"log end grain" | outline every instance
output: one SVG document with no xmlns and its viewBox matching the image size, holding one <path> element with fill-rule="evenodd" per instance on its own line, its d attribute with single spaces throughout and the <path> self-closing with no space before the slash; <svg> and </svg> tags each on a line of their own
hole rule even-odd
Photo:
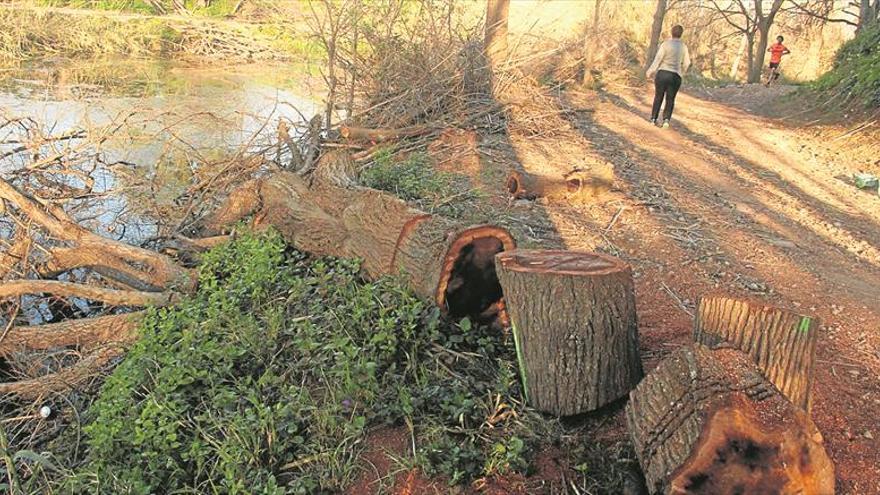
<svg viewBox="0 0 880 495">
<path fill-rule="evenodd" d="M 769 382 L 747 355 L 734 348 L 711 349 L 698 343 L 668 355 L 631 393 L 626 412 L 631 437 L 652 493 L 676 493 L 726 495 L 754 493 L 793 494 L 834 494 L 834 467 L 825 451 L 821 434 L 805 412 L 794 405 Z"/>
<path fill-rule="evenodd" d="M 717 495 L 762 493 L 795 494 L 834 494 L 834 469 L 821 443 L 814 440 L 814 436 L 804 425 L 811 424 L 807 418 L 794 414 L 794 421 L 781 421 L 763 407 L 746 399 L 742 394 L 736 394 L 725 407 L 717 409 L 709 418 L 691 457 L 673 476 L 670 484 L 672 493 L 707 494 Z"/>
<path fill-rule="evenodd" d="M 630 272 L 630 267 L 620 259 L 600 253 L 583 252 L 562 250 L 529 250 L 519 249 L 514 251 L 504 252 L 497 257 L 499 263 L 507 270 L 523 273 L 582 276 L 601 276 L 619 272 Z"/>
</svg>

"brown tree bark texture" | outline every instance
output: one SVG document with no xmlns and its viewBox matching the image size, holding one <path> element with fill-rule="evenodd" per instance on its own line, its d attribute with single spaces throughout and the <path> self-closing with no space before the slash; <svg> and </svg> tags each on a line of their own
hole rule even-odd
<svg viewBox="0 0 880 495">
<path fill-rule="evenodd" d="M 254 225 L 276 227 L 288 243 L 299 249 L 313 254 L 357 258 L 363 260 L 363 269 L 370 278 L 401 274 L 415 293 L 433 302 L 454 316 L 479 316 L 490 307 L 504 308 L 496 304 L 501 298 L 493 260 L 496 253 L 516 247 L 513 238 L 504 228 L 488 225 L 469 226 L 447 218 L 426 214 L 387 192 L 351 185 L 358 181 L 349 175 L 356 172 L 356 167 L 339 163 L 352 160 L 348 154 L 340 152 L 325 155 L 314 171 L 311 188 L 300 176 L 287 172 L 277 172 L 266 178 L 252 182 L 231 195 L 225 206 L 205 224 L 212 230 L 218 230 L 254 212 Z"/>
<path fill-rule="evenodd" d="M 698 343 L 669 354 L 631 393 L 626 413 L 630 435 L 651 493 L 678 493 L 723 495 L 763 493 L 784 494 L 830 494 L 834 492 L 835 479 L 833 466 L 825 451 L 821 435 L 806 413 L 792 404 L 768 381 L 746 355 L 735 349 L 711 349 Z"/>
<path fill-rule="evenodd" d="M 65 346 L 75 345 L 82 349 L 89 349 L 111 342 L 128 343 L 133 341 L 137 334 L 137 327 L 143 316 L 143 312 L 139 312 L 90 318 L 67 320 L 62 322 L 43 325 L 15 327 L 0 343 L 0 355 L 5 355 L 11 352 L 26 350 L 42 350 Z"/>
<path fill-rule="evenodd" d="M 602 170 L 573 170 L 561 176 L 550 177 L 534 175 L 519 171 L 513 171 L 508 176 L 506 185 L 509 193 L 514 199 L 530 199 L 545 198 L 551 202 L 568 202 L 589 203 L 600 199 L 613 188 L 613 172 L 610 167 L 602 167 Z"/>
<path fill-rule="evenodd" d="M 638 334 L 633 281 L 630 267 L 618 259 L 601 254 L 550 250 L 513 250 L 496 255 L 496 270 L 501 283 L 516 342 L 520 368 L 528 402 L 538 409 L 561 417 L 594 410 L 625 395 L 638 383 L 643 374 L 639 353 Z"/>
<path fill-rule="evenodd" d="M 693 340 L 713 348 L 728 345 L 735 347 L 750 356 L 767 378 L 794 404 L 808 412 L 812 409 L 811 390 L 814 372 L 816 343 L 820 324 L 817 319 L 796 314 L 779 308 L 722 297 L 702 297 L 699 303 L 693 333 Z"/>
</svg>

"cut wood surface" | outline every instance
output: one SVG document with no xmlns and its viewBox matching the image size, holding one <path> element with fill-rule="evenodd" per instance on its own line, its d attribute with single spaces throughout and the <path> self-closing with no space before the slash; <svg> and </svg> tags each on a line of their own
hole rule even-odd
<svg viewBox="0 0 880 495">
<path fill-rule="evenodd" d="M 816 343 L 820 325 L 817 319 L 796 314 L 776 307 L 722 297 L 704 297 L 700 299 L 695 322 L 693 336 L 695 341 L 711 347 L 730 345 L 748 354 L 767 377 L 791 402 L 809 412 L 811 408 L 811 389 L 813 381 Z"/>
<path fill-rule="evenodd" d="M 428 214 L 410 206 L 404 201 L 383 191 L 357 186 L 357 167 L 352 165 L 350 155 L 342 150 L 324 154 L 313 173 L 311 185 L 298 175 L 287 172 L 277 172 L 268 177 L 250 182 L 234 192 L 216 214 L 206 220 L 206 226 L 212 230 L 219 230 L 248 215 L 254 214 L 254 225 L 258 227 L 275 227 L 290 244 L 303 251 L 318 255 L 329 255 L 362 259 L 364 272 L 371 278 L 400 274 L 415 293 L 433 302 L 454 317 L 470 316 L 483 321 L 505 323 L 504 305 L 500 303 L 502 293 L 495 271 L 494 254 L 516 247 L 513 239 L 506 229 L 490 225 L 467 225 L 452 219 Z"/>
<path fill-rule="evenodd" d="M 610 191 L 613 185 L 613 170 L 609 165 L 597 166 L 590 169 L 574 169 L 561 176 L 542 176 L 530 174 L 522 171 L 513 171 L 508 176 L 506 184 L 509 195 L 515 199 L 524 199 L 533 200 L 539 198 L 545 198 L 549 201 L 554 202 L 560 201 L 585 203 L 598 200 Z"/>
<path fill-rule="evenodd" d="M 596 409 L 627 394 L 638 382 L 643 375 L 639 352 L 634 286 L 630 267 L 620 260 L 603 254 L 552 250 L 513 250 L 496 255 L 496 268 L 513 328 L 524 386 L 529 403 L 537 409 L 560 416 L 572 415 Z"/>
<path fill-rule="evenodd" d="M 700 344 L 694 344 L 669 354 L 631 393 L 626 415 L 632 441 L 651 493 L 731 495 L 736 494 L 832 494 L 835 487 L 834 468 L 825 451 L 821 435 L 805 411 L 793 405 L 768 381 L 750 358 L 739 350 L 729 348 L 712 350 Z"/>
</svg>

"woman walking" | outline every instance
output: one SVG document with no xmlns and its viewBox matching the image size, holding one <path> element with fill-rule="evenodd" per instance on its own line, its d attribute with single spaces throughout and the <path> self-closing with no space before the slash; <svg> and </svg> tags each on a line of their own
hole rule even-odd
<svg viewBox="0 0 880 495">
<path fill-rule="evenodd" d="M 673 111 L 676 96 L 682 82 L 682 77 L 689 67 L 691 63 L 687 47 L 681 40 L 684 28 L 680 25 L 675 25 L 671 31 L 672 38 L 663 42 L 660 46 L 653 62 L 646 72 L 648 78 L 654 77 L 655 93 L 651 117 L 651 122 L 656 126 L 658 120 L 662 103 L 665 97 L 666 102 L 664 112 L 662 127 L 668 128 Z"/>
</svg>

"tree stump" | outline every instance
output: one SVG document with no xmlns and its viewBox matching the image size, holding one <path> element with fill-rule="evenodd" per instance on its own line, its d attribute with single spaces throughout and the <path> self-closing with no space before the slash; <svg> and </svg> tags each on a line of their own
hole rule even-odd
<svg viewBox="0 0 880 495">
<path fill-rule="evenodd" d="M 810 413 L 811 407 L 811 389 L 813 378 L 814 360 L 819 324 L 817 319 L 796 314 L 776 307 L 721 297 L 704 297 L 700 299 L 693 334 L 694 341 L 715 348 L 721 346 L 732 346 L 748 354 L 768 379 L 794 404 Z"/>
<path fill-rule="evenodd" d="M 516 343 L 523 384 L 528 402 L 537 409 L 560 416 L 571 415 L 593 410 L 626 395 L 638 382 L 643 375 L 638 346 L 638 337 L 633 280 L 630 267 L 618 259 L 602 254 L 566 251 L 540 250 L 512 250 L 496 255 L 496 272 L 501 284 Z"/>
<path fill-rule="evenodd" d="M 805 411 L 791 404 L 764 376 L 748 356 L 736 349 L 711 349 L 700 344 L 693 344 L 669 355 L 631 392 L 626 414 L 630 434 L 647 482 L 650 493 L 731 495 L 736 494 L 833 494 L 835 481 L 833 466 L 825 451 L 821 435 Z"/>
</svg>

